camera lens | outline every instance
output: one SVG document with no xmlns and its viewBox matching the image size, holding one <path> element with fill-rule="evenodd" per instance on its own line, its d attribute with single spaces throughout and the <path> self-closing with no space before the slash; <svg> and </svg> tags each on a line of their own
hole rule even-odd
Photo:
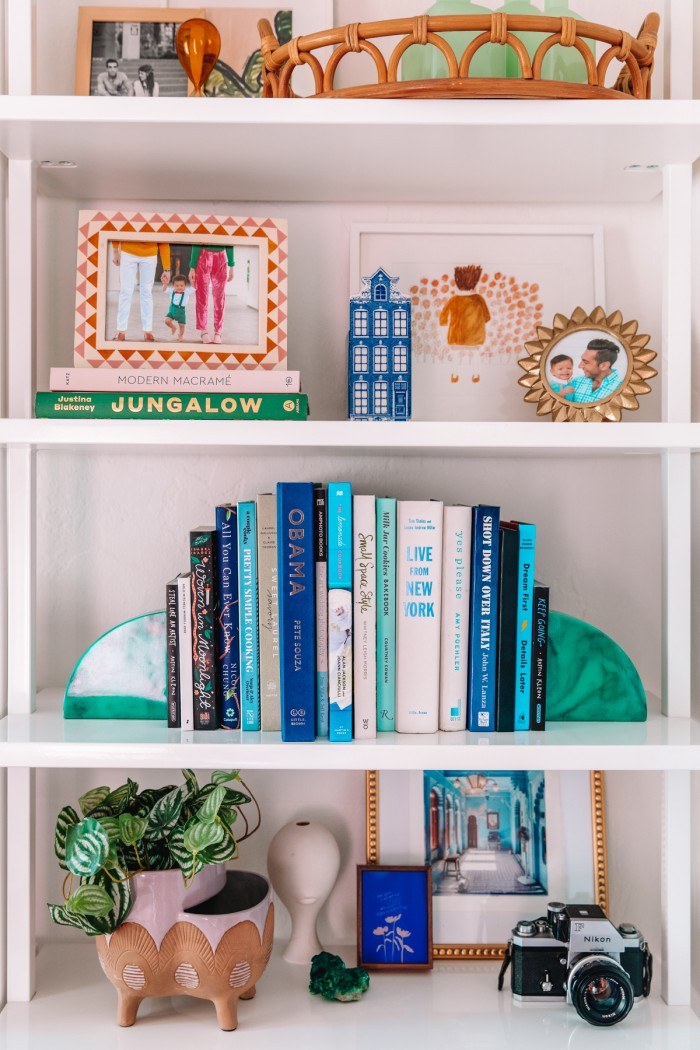
<svg viewBox="0 0 700 1050">
<path fill-rule="evenodd" d="M 631 1009 L 634 1001 L 634 994 L 629 976 L 617 961 L 605 956 L 590 956 L 574 966 L 569 977 L 569 988 L 572 1002 L 580 1016 L 595 1026 L 610 1026 L 624 1019 Z"/>
</svg>

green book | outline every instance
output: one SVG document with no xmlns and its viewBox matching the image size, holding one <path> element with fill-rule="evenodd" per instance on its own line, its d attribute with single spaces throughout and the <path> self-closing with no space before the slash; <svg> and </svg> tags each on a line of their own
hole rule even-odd
<svg viewBox="0 0 700 1050">
<path fill-rule="evenodd" d="M 165 419 L 261 419 L 265 420 L 306 419 L 308 414 L 308 396 L 304 394 L 265 394 L 235 395 L 220 393 L 176 393 L 137 394 L 98 392 L 37 392 L 35 403 L 36 418 Z"/>
</svg>

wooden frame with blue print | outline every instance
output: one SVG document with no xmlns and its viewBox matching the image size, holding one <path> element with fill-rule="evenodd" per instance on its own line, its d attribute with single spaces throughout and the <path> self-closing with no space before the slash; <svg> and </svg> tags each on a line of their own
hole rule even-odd
<svg viewBox="0 0 700 1050">
<path fill-rule="evenodd" d="M 551 898 L 572 903 L 594 903 L 606 910 L 608 899 L 603 772 L 585 771 L 392 770 L 366 772 L 367 865 L 430 864 L 431 874 L 433 957 L 437 959 L 489 960 L 502 958 L 511 930 L 520 919 L 540 916 Z M 511 870 L 511 884 L 504 878 Z"/>
<path fill-rule="evenodd" d="M 366 865 L 357 868 L 357 946 L 358 964 L 368 969 L 395 970 L 428 970 L 433 966 L 432 929 L 432 895 L 431 868 L 427 865 L 418 866 L 400 865 L 386 866 Z"/>
</svg>

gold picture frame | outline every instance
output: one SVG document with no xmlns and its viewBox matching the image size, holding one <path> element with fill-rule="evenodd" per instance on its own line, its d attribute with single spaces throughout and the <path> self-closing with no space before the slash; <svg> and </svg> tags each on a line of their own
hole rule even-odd
<svg viewBox="0 0 700 1050">
<path fill-rule="evenodd" d="M 606 911 L 609 900 L 607 865 L 604 775 L 602 771 L 591 771 L 589 775 L 590 800 L 592 884 L 593 902 Z M 366 865 L 377 865 L 388 862 L 382 857 L 380 837 L 380 771 L 366 771 Z M 433 960 L 489 961 L 500 960 L 504 957 L 506 943 L 441 943 L 433 936 Z M 405 862 L 414 862 L 419 858 L 415 855 L 410 855 L 408 846 Z M 541 898 L 545 904 L 547 898 Z"/>
<path fill-rule="evenodd" d="M 580 307 L 569 317 L 556 313 L 552 328 L 538 327 L 538 339 L 524 344 L 529 356 L 517 361 L 526 374 L 517 380 L 527 391 L 523 400 L 537 404 L 537 415 L 552 414 L 553 422 L 620 422 L 623 410 L 639 409 L 638 396 L 652 391 L 647 381 L 659 373 L 649 364 L 658 354 L 648 346 L 650 336 L 639 333 L 637 321 L 625 322 L 619 310 L 607 315 L 602 307 L 596 307 L 589 315 Z M 624 368 L 620 368 L 620 354 L 624 359 Z"/>
</svg>

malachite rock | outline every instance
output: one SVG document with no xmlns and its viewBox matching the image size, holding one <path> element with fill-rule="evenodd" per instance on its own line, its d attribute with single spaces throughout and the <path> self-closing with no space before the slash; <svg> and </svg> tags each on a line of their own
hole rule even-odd
<svg viewBox="0 0 700 1050">
<path fill-rule="evenodd" d="M 66 719 L 134 719 L 167 720 L 166 675 L 166 633 L 165 612 L 161 611 L 137 617 L 112 628 L 91 645 L 78 661 L 70 676 L 64 698 L 63 712 Z"/>
<path fill-rule="evenodd" d="M 550 616 L 547 682 L 547 704 L 546 715 L 548 721 L 645 721 L 647 716 L 645 692 L 639 674 L 627 654 L 608 636 L 592 625 L 562 613 L 552 612 Z"/>
<path fill-rule="evenodd" d="M 320 994 L 326 999 L 346 1002 L 359 1000 L 369 987 L 369 974 L 363 967 L 347 968 L 343 960 L 338 956 L 324 951 L 312 957 L 311 964 L 309 991 L 313 994 Z"/>
</svg>

